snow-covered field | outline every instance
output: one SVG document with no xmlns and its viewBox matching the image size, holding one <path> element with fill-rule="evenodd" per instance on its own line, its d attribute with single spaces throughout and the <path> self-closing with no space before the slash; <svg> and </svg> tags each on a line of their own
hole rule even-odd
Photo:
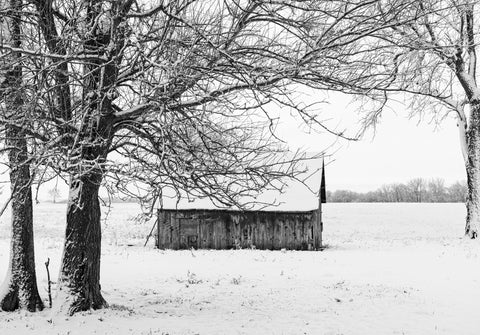
<svg viewBox="0 0 480 335">
<path fill-rule="evenodd" d="M 104 296 L 110 304 L 110 309 L 81 313 L 72 317 L 52 315 L 49 310 L 34 314 L 24 312 L 0 313 L 0 334 L 287 334 L 479 334 L 480 302 L 480 243 L 462 238 L 465 210 L 463 204 L 327 204 L 324 208 L 324 241 L 328 248 L 321 252 L 238 250 L 216 251 L 161 251 L 153 248 L 153 241 L 144 249 L 143 244 L 152 224 L 137 224 L 129 220 L 138 212 L 137 206 L 132 204 L 116 204 L 104 226 L 104 236 L 101 280 Z M 37 272 L 41 294 L 46 298 L 46 282 L 45 259 L 51 258 L 50 272 L 56 277 L 61 254 L 65 205 L 40 204 L 35 207 Z M 4 275 L 8 263 L 9 235 L 8 216 L 0 219 L 0 276 Z"/>
</svg>

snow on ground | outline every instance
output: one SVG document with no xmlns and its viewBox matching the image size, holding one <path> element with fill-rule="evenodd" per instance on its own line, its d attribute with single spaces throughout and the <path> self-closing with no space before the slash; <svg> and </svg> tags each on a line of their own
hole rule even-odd
<svg viewBox="0 0 480 335">
<path fill-rule="evenodd" d="M 104 242 L 102 248 L 102 288 L 110 309 L 81 313 L 72 317 L 52 315 L 49 310 L 34 314 L 24 312 L 0 313 L 0 334 L 297 334 L 478 334 L 480 310 L 480 243 L 462 238 L 465 209 L 463 204 L 327 204 L 324 208 L 324 241 L 329 247 L 322 252 L 239 250 L 160 251 L 153 248 L 153 241 L 144 249 L 143 245 L 152 223 L 138 224 L 130 220 L 139 210 L 135 204 L 115 204 L 103 230 Z M 46 299 L 46 273 L 44 263 L 47 257 L 51 258 L 50 270 L 54 278 L 58 272 L 64 227 L 65 205 L 40 204 L 35 207 L 37 272 L 41 294 Z M 0 219 L 0 277 L 6 272 L 9 249 L 9 229 L 7 216 Z"/>
</svg>

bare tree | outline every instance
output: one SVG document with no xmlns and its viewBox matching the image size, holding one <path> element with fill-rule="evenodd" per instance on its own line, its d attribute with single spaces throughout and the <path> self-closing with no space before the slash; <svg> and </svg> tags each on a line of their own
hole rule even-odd
<svg viewBox="0 0 480 335">
<path fill-rule="evenodd" d="M 409 198 L 408 189 L 409 188 L 405 185 L 401 183 L 395 183 L 393 184 L 392 185 L 392 189 L 394 196 L 395 202 L 407 202 Z"/>
<path fill-rule="evenodd" d="M 410 190 L 414 197 L 414 202 L 421 202 L 424 200 L 425 188 L 425 180 L 421 178 L 414 178 L 408 182 L 408 186 Z"/>
<path fill-rule="evenodd" d="M 53 204 L 54 203 L 56 203 L 56 199 L 60 196 L 60 191 L 57 186 L 55 186 L 49 190 L 48 193 L 51 196 Z"/>
<path fill-rule="evenodd" d="M 438 122 L 444 119 L 450 114 L 456 115 L 460 136 L 461 147 L 464 155 L 468 186 L 467 213 L 465 232 L 470 238 L 475 238 L 479 235 L 480 223 L 480 89 L 478 83 L 478 68 L 477 55 L 479 46 L 478 37 L 480 30 L 478 1 L 469 0 L 439 1 L 376 1 L 376 9 L 367 16 L 377 18 L 377 30 L 369 35 L 363 46 L 352 45 L 350 60 L 338 65 L 344 70 L 336 70 L 337 82 L 342 83 L 337 90 L 351 94 L 355 94 L 366 102 L 376 102 L 375 107 L 365 104 L 363 124 L 368 127 L 376 124 L 389 99 L 406 101 L 412 115 L 424 116 L 430 114 Z M 395 19 L 383 14 L 396 12 Z M 358 17 L 359 24 L 364 21 L 364 17 Z"/>
<path fill-rule="evenodd" d="M 32 179 L 30 168 L 28 149 L 28 112 L 24 100 L 22 68 L 23 54 L 17 50 L 10 53 L 0 53 L 1 73 L 4 78 L 0 85 L 0 93 L 2 134 L 5 140 L 5 149 L 8 153 L 8 163 L 10 171 L 12 218 L 12 237 L 10 260 L 6 278 L 0 290 L 0 309 L 7 311 L 11 311 L 19 308 L 31 311 L 42 310 L 44 306 L 38 292 L 36 278 L 34 252 L 32 195 L 31 186 Z M 22 0 L 10 0 L 8 4 L 3 2 L 0 10 L 7 12 L 3 17 L 6 22 L 0 22 L 3 38 L 8 37 L 9 45 L 16 49 L 21 49 L 21 39 L 22 11 L 23 7 Z"/>
<path fill-rule="evenodd" d="M 276 113 L 271 110 L 282 108 L 295 113 L 311 127 L 344 136 L 325 127 L 315 105 L 304 104 L 298 92 L 307 89 L 348 89 L 355 92 L 372 78 L 355 70 L 346 80 L 344 66 L 363 52 L 357 50 L 369 36 L 397 21 L 396 10 L 408 8 L 408 3 L 394 3 L 388 10 L 378 11 L 378 1 L 232 1 L 199 1 L 183 0 L 140 2 L 131 0 L 111 1 L 46 1 L 32 0 L 27 11 L 32 19 L 30 33 L 38 26 L 42 39 L 30 38 L 27 48 L 2 43 L 1 50 L 20 52 L 28 56 L 32 73 L 29 77 L 37 122 L 31 136 L 36 157 L 35 164 L 46 171 L 42 176 L 68 175 L 70 188 L 67 210 L 65 244 L 59 278 L 56 305 L 69 313 L 107 306 L 100 289 L 100 256 L 101 242 L 99 190 L 102 185 L 115 192 L 149 194 L 145 199 L 151 203 L 170 191 L 178 196 L 207 197 L 220 206 L 242 206 L 255 201 L 258 194 L 266 189 L 283 190 L 285 177 L 300 178 L 303 155 L 289 153 L 275 135 Z"/>
<path fill-rule="evenodd" d="M 181 195 L 209 198 L 222 206 L 243 206 L 265 189 L 283 190 L 285 177 L 300 178 L 299 164 L 306 156 L 289 154 L 274 135 L 275 119 L 272 109 L 274 105 L 293 110 L 310 126 L 326 130 L 314 108 L 297 99 L 297 90 L 303 86 L 321 88 L 333 85 L 323 74 L 330 66 L 327 61 L 323 66 L 317 60 L 340 54 L 346 44 L 357 39 L 367 28 L 335 38 L 335 31 L 341 32 L 345 25 L 336 25 L 343 20 L 348 21 L 366 6 L 358 4 L 350 13 L 340 15 L 343 4 L 339 2 L 294 1 L 290 2 L 250 1 L 154 1 L 147 3 L 125 0 L 121 1 L 33 1 L 28 13 L 34 13 L 43 38 L 20 50 L 29 57 L 36 74 L 31 80 L 35 87 L 36 117 L 42 120 L 34 134 L 37 156 L 36 164 L 61 175 L 68 174 L 70 179 L 65 246 L 62 259 L 56 304 L 70 313 L 107 306 L 100 291 L 100 254 L 101 242 L 99 190 L 101 184 L 112 190 L 128 193 L 143 188 L 153 201 L 169 190 Z M 324 34 L 316 37 L 315 44 L 308 44 L 311 28 L 318 23 L 326 24 Z M 1 45 L 4 50 L 18 50 L 13 45 Z M 110 159 L 112 152 L 118 153 L 115 161 Z"/>
<path fill-rule="evenodd" d="M 422 15 L 414 24 L 400 25 L 391 29 L 390 44 L 396 46 L 398 69 L 392 89 L 409 93 L 412 97 L 412 107 L 418 110 L 426 110 L 430 108 L 441 117 L 452 110 L 457 116 L 462 150 L 464 154 L 468 185 L 466 233 L 470 238 L 476 238 L 480 228 L 480 119 L 480 88 L 477 83 L 477 57 L 479 26 L 478 18 L 480 14 L 477 1 L 418 1 L 413 8 Z M 464 111 L 468 105 L 470 117 Z"/>
<path fill-rule="evenodd" d="M 427 191 L 429 199 L 427 199 L 427 201 L 432 202 L 445 202 L 447 198 L 447 194 L 444 179 L 440 178 L 434 178 L 430 180 L 429 180 L 427 184 Z"/>
<path fill-rule="evenodd" d="M 448 189 L 449 199 L 452 202 L 465 202 L 465 201 L 467 194 L 467 185 L 466 181 L 458 181 L 450 186 Z"/>
<path fill-rule="evenodd" d="M 394 196 L 392 188 L 392 185 L 384 184 L 378 190 L 380 195 L 385 202 L 390 202 L 394 201 Z"/>
</svg>

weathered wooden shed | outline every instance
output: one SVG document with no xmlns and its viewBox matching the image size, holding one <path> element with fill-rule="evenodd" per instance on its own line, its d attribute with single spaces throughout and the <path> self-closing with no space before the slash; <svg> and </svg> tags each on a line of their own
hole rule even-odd
<svg viewBox="0 0 480 335">
<path fill-rule="evenodd" d="M 322 159 L 321 179 L 317 209 L 306 211 L 250 211 L 207 209 L 159 209 L 157 221 L 156 246 L 161 249 L 218 249 L 251 248 L 276 250 L 284 248 L 294 250 L 322 250 L 322 233 L 323 229 L 322 214 L 322 203 L 326 203 L 325 172 L 324 164 Z"/>
<path fill-rule="evenodd" d="M 321 218 L 321 204 L 318 209 L 307 211 L 244 211 L 201 209 L 174 210 L 170 209 L 159 209 L 158 214 L 156 241 L 156 246 L 161 249 L 220 249 L 247 248 L 268 249 L 272 250 L 285 248 L 295 250 L 318 250 L 322 248 L 322 234 L 323 226 Z"/>
</svg>

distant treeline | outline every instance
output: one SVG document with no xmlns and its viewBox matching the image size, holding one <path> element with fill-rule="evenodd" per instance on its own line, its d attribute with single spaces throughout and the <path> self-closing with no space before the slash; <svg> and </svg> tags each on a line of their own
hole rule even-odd
<svg viewBox="0 0 480 335">
<path fill-rule="evenodd" d="M 444 180 L 439 178 L 427 180 L 422 178 L 415 178 L 405 184 L 399 183 L 386 184 L 374 191 L 370 191 L 365 193 L 361 193 L 348 190 L 339 190 L 327 192 L 327 202 L 430 202 L 434 203 L 441 202 L 464 202 L 467 194 L 467 186 L 466 181 L 458 181 L 447 187 Z"/>
</svg>

